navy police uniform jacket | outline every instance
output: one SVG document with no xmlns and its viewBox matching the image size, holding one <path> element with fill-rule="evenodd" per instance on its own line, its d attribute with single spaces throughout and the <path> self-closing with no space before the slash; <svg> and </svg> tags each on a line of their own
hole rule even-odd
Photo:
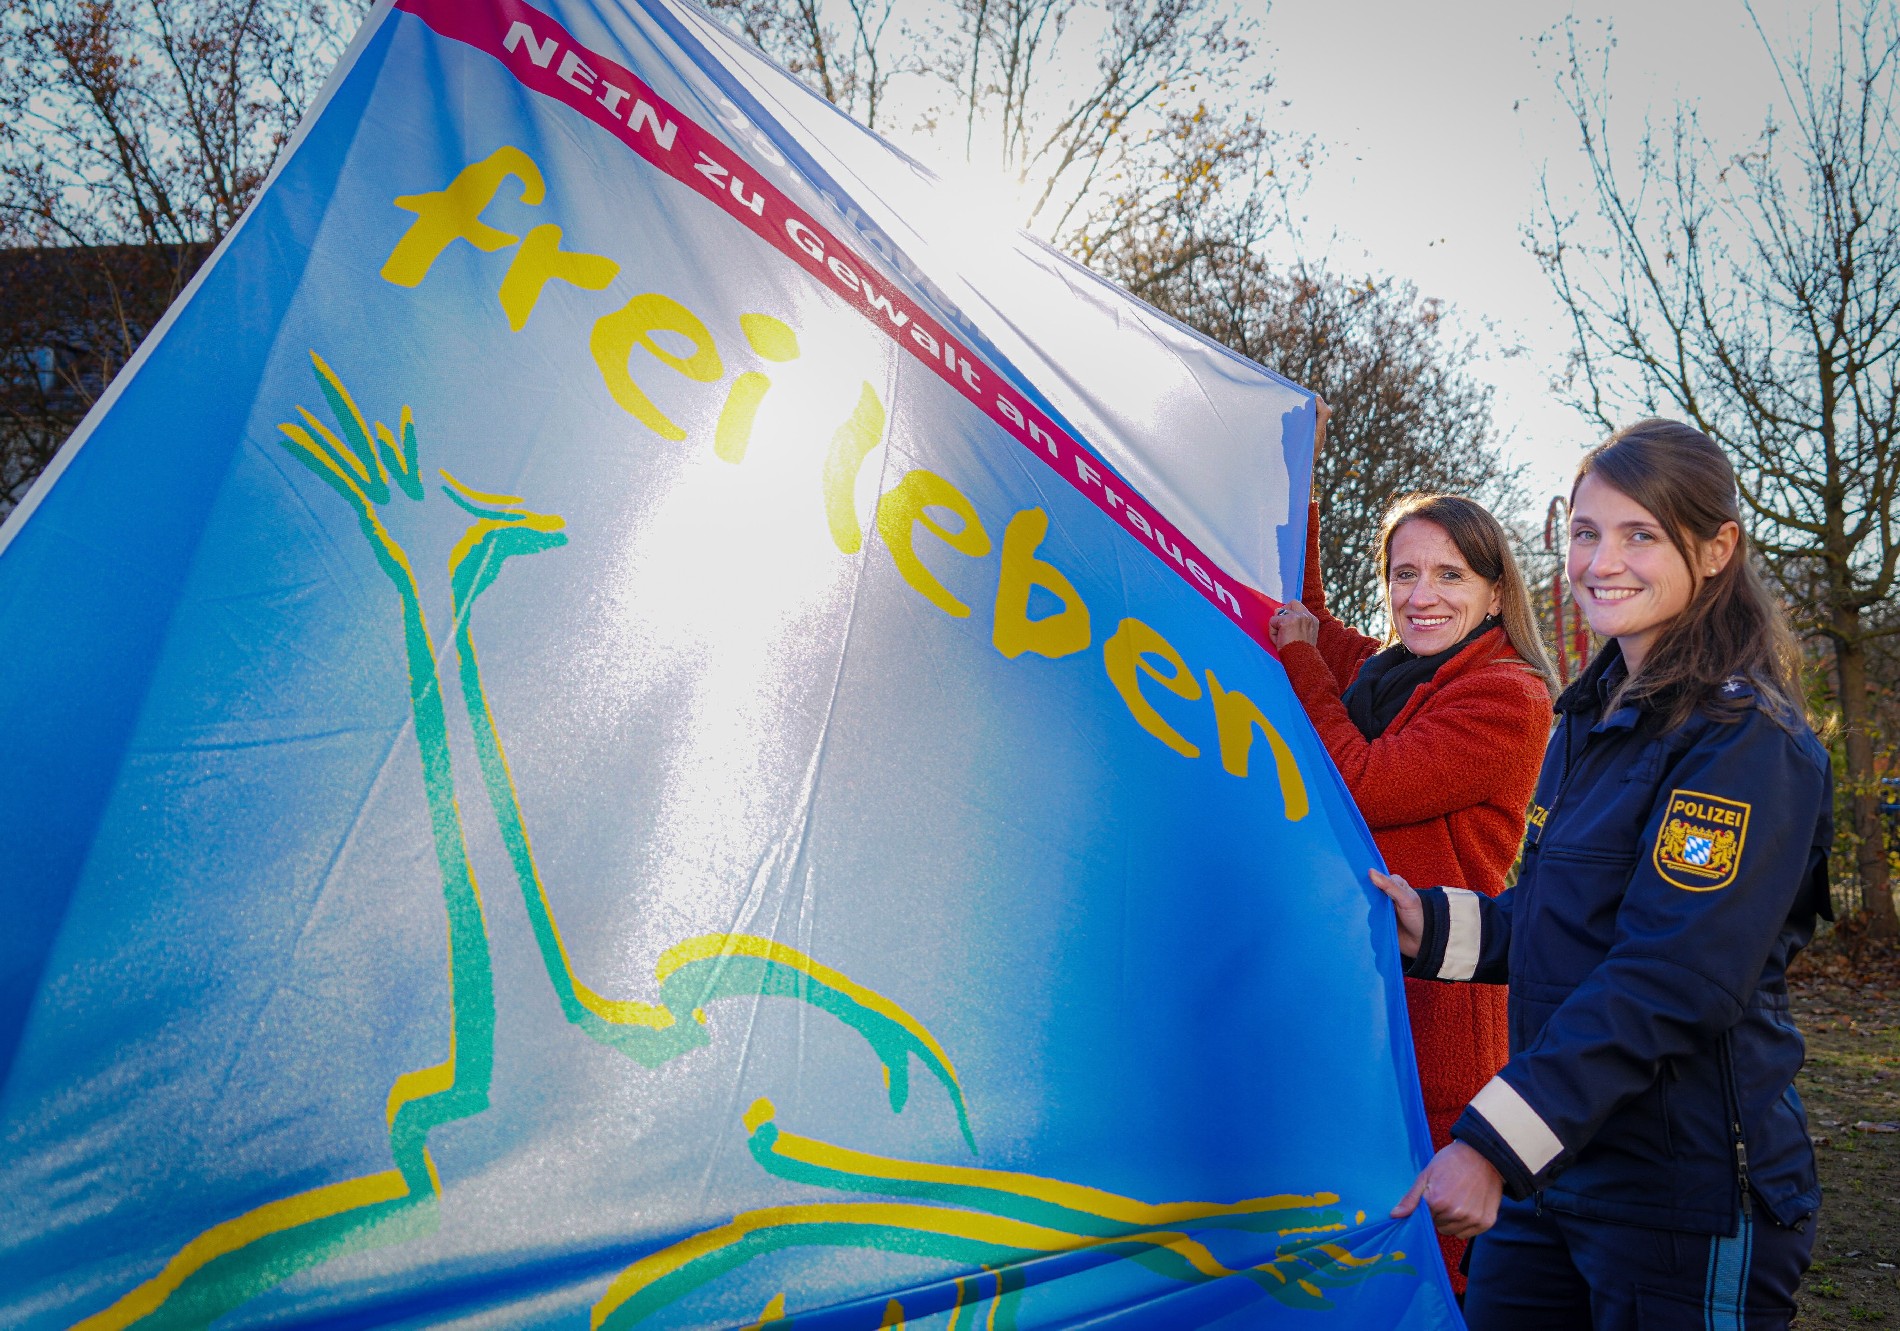
<svg viewBox="0 0 1900 1331">
<path fill-rule="evenodd" d="M 1509 984 L 1510 1061 L 1474 1098 L 1452 1131 L 1499 1169 L 1509 1195 L 1583 1217 L 1707 1235 L 1733 1234 L 1748 1193 L 1782 1226 L 1801 1226 L 1819 1207 L 1819 1190 L 1805 1113 L 1793 1086 L 1805 1049 L 1789 1015 L 1784 969 L 1828 909 L 1826 866 L 1832 835 L 1830 763 L 1826 752 L 1799 718 L 1775 719 L 1740 677 L 1723 686 L 1722 708 L 1665 733 L 1656 715 L 1635 707 L 1605 708 L 1626 672 L 1613 642 L 1560 699 L 1515 885 L 1495 899 L 1453 887 L 1422 891 L 1426 928 L 1408 975 Z"/>
</svg>

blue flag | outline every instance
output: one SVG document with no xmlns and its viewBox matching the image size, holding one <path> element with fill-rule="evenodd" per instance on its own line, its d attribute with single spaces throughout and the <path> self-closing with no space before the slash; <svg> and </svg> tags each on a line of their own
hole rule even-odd
<svg viewBox="0 0 1900 1331">
<path fill-rule="evenodd" d="M 10 864 L 0 888 L 0 1322 L 18 1327 L 921 1327 L 1458 1325 L 1428 1217 L 1386 1217 L 1428 1155 L 1388 906 L 1365 883 L 1378 853 L 1264 642 L 1266 615 L 1298 585 L 1314 416 L 1312 395 L 1176 326 L 1033 242 L 971 231 L 948 192 L 699 15 L 664 0 L 399 0 L 373 15 L 260 198 L 0 534 L 0 701 Z"/>
</svg>

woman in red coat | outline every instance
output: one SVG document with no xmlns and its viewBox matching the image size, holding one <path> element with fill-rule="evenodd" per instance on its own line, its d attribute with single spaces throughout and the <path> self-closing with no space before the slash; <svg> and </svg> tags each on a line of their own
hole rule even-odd
<svg viewBox="0 0 1900 1331">
<path fill-rule="evenodd" d="M 1310 519 L 1304 603 L 1288 603 L 1276 616 L 1272 633 L 1291 684 L 1343 776 L 1391 871 L 1411 881 L 1459 883 L 1493 896 L 1502 891 L 1518 852 L 1550 725 L 1555 682 L 1507 536 L 1495 518 L 1469 498 L 1435 495 L 1403 498 L 1388 511 L 1379 536 L 1379 562 L 1391 632 L 1383 642 L 1340 623 L 1327 612 L 1319 573 L 1317 504 Z M 1453 1120 L 1508 1058 L 1506 991 L 1502 986 L 1451 986 L 1406 979 L 1406 994 L 1423 1094 L 1435 1149 L 1448 1143 Z M 1463 1293 L 1463 1240 L 1440 1236 L 1455 1289 Z"/>
</svg>

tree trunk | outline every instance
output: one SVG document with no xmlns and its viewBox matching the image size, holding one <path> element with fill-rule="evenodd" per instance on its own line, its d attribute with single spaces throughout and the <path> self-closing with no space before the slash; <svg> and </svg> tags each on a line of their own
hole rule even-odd
<svg viewBox="0 0 1900 1331">
<path fill-rule="evenodd" d="M 1859 917 L 1869 937 L 1892 938 L 1900 935 L 1900 919 L 1896 918 L 1876 783 L 1865 653 L 1857 610 L 1836 610 L 1834 618 L 1836 671 L 1852 820 L 1857 842 L 1856 862 L 1862 905 Z"/>
</svg>

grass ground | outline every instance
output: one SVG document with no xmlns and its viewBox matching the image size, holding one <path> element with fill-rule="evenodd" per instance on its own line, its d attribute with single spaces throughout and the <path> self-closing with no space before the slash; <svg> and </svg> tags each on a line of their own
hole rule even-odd
<svg viewBox="0 0 1900 1331">
<path fill-rule="evenodd" d="M 1900 1327 L 1900 955 L 1863 948 L 1857 957 L 1822 945 L 1791 982 L 1794 1015 L 1808 1042 L 1808 1061 L 1798 1084 L 1814 1134 L 1824 1195 L 1813 1264 L 1800 1298 L 1799 1328 Z"/>
</svg>

